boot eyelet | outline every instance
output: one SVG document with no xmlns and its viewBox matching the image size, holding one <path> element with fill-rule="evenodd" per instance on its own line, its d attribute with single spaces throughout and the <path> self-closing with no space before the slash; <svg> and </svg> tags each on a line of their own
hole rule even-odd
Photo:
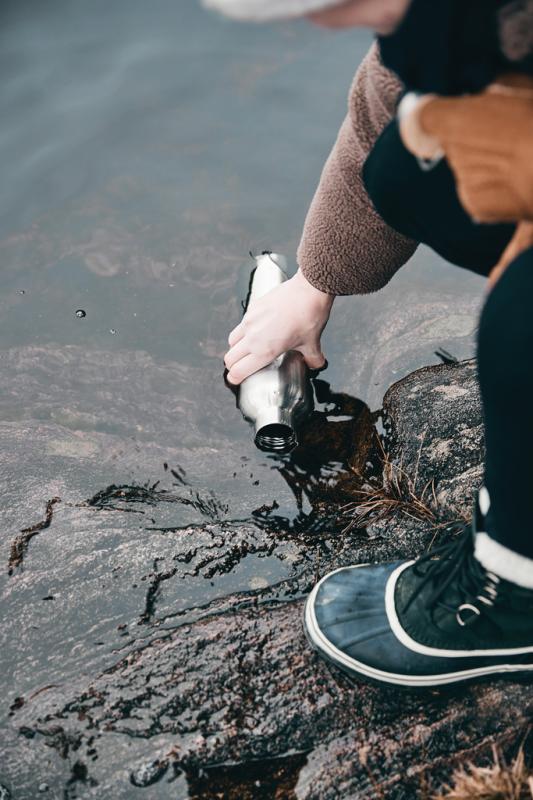
<svg viewBox="0 0 533 800">
<path fill-rule="evenodd" d="M 462 628 L 471 624 L 481 615 L 481 611 L 474 605 L 469 603 L 465 603 L 458 607 L 456 614 L 456 621 Z M 461 613 L 463 611 L 467 611 L 474 612 L 465 619 L 462 618 Z"/>
<path fill-rule="evenodd" d="M 488 606 L 494 606 L 494 601 L 481 595 L 477 595 L 476 599 Z"/>
</svg>

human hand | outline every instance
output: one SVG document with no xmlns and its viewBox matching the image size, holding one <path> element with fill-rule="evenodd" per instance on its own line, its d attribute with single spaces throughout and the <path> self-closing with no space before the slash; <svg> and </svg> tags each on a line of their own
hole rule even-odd
<svg viewBox="0 0 533 800">
<path fill-rule="evenodd" d="M 329 317 L 334 297 L 317 289 L 308 282 L 299 269 L 293 277 L 251 303 L 240 324 L 235 327 L 228 337 L 230 348 L 224 359 L 228 372 L 227 379 L 229 383 L 237 385 L 250 375 L 272 362 L 279 355 L 289 350 L 297 350 L 301 352 L 308 366 L 314 370 L 324 366 L 325 360 L 320 344 L 320 337 Z"/>
</svg>

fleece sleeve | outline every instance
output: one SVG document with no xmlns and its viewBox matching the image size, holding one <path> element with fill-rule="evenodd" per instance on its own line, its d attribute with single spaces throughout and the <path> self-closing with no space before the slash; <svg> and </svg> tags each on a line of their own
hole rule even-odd
<svg viewBox="0 0 533 800">
<path fill-rule="evenodd" d="M 375 210 L 362 182 L 362 169 L 367 156 L 382 130 L 393 117 L 402 85 L 396 76 L 381 63 L 378 45 L 374 43 L 357 71 L 350 91 L 348 113 L 342 125 L 335 144 L 324 167 L 319 184 L 307 215 L 297 257 L 300 268 L 309 282 L 322 291 L 335 295 L 347 295 L 373 292 L 383 287 L 414 252 L 418 243 L 397 233 L 382 220 Z"/>
</svg>

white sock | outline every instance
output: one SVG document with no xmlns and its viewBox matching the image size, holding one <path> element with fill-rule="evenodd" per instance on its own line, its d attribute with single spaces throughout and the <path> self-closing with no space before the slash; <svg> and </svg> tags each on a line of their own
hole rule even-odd
<svg viewBox="0 0 533 800">
<path fill-rule="evenodd" d="M 480 531 L 476 533 L 474 555 L 486 570 L 507 581 L 527 589 L 533 589 L 533 560 L 514 551 L 493 539 L 485 532 Z M 482 487 L 479 493 L 479 502 L 481 513 L 485 517 L 490 508 L 490 498 L 486 487 Z"/>
</svg>

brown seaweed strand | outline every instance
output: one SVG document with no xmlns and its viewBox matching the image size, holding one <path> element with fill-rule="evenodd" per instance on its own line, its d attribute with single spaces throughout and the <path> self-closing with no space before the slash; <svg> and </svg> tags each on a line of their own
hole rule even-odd
<svg viewBox="0 0 533 800">
<path fill-rule="evenodd" d="M 53 506 L 60 501 L 60 497 L 54 497 L 47 502 L 46 509 L 45 518 L 39 522 L 32 526 L 21 530 L 20 534 L 16 536 L 11 545 L 11 549 L 8 564 L 8 574 L 12 575 L 15 568 L 22 565 L 30 540 L 44 530 L 50 526 L 53 516 Z"/>
</svg>

